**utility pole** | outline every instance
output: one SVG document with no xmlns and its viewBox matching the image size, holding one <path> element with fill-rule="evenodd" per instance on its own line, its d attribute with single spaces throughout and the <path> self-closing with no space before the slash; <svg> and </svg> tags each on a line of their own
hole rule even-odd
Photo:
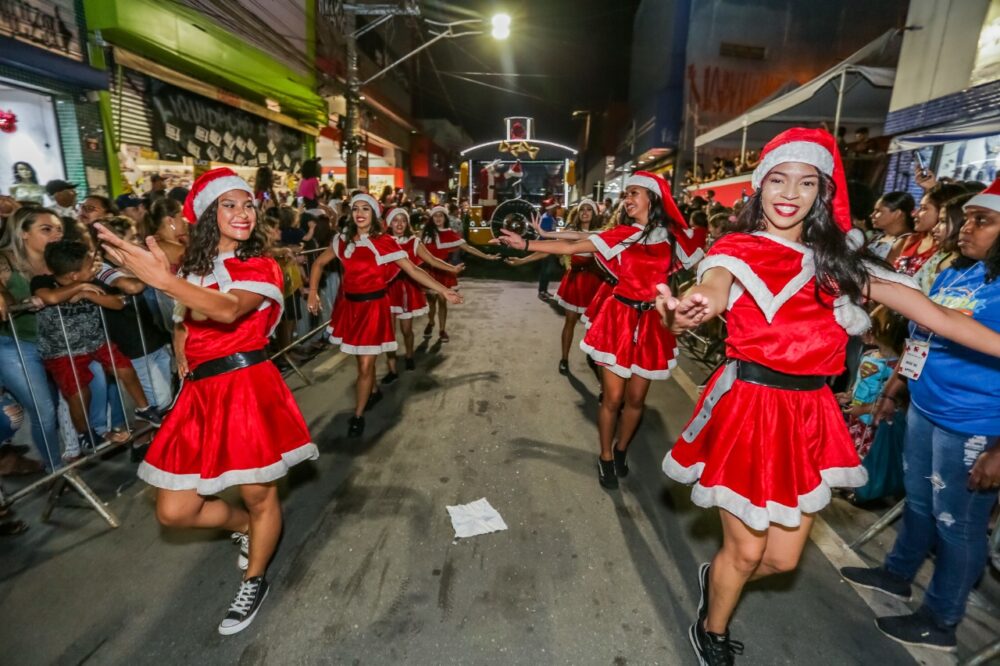
<svg viewBox="0 0 1000 666">
<path fill-rule="evenodd" d="M 346 28 L 347 75 L 346 114 L 344 127 L 341 136 L 342 146 L 344 150 L 346 166 L 346 185 L 348 192 L 358 188 L 358 163 L 360 124 L 360 85 L 358 66 L 357 40 L 355 35 L 356 23 L 355 14 L 352 12 L 347 14 L 348 19 Z"/>
</svg>

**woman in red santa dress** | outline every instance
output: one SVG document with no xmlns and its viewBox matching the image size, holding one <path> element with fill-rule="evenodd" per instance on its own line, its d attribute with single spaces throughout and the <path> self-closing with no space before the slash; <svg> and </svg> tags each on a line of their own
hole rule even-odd
<svg viewBox="0 0 1000 666">
<path fill-rule="evenodd" d="M 405 366 L 407 370 L 414 370 L 414 344 L 413 319 L 428 312 L 428 303 L 424 288 L 405 273 L 397 269 L 389 285 L 390 310 L 394 322 L 398 321 L 399 329 L 403 336 L 405 355 Z M 464 263 L 456 266 L 435 258 L 413 233 L 410 223 L 409 214 L 405 208 L 395 208 L 386 214 L 386 220 L 392 235 L 414 265 L 421 266 L 426 263 L 431 269 L 456 276 L 464 269 Z M 382 380 L 382 384 L 387 385 L 393 383 L 398 378 L 396 352 L 387 352 L 389 372 Z"/>
<path fill-rule="evenodd" d="M 444 262 L 449 255 L 458 250 L 488 261 L 500 260 L 500 255 L 486 254 L 465 241 L 460 234 L 448 227 L 448 216 L 446 207 L 438 205 L 430 210 L 430 221 L 425 223 L 421 235 L 421 244 L 436 258 Z M 447 316 L 447 301 L 434 293 L 428 293 L 429 307 L 429 321 L 423 332 L 425 338 L 430 337 L 433 331 L 435 315 L 438 319 L 440 328 L 439 337 L 441 342 L 449 342 L 450 338 L 446 330 Z M 455 289 L 458 284 L 456 274 L 432 268 L 428 272 L 436 280 L 447 287 Z"/>
<path fill-rule="evenodd" d="M 348 436 L 360 436 L 364 429 L 364 411 L 382 398 L 375 381 L 375 362 L 379 354 L 396 351 L 398 347 L 393 326 L 388 288 L 397 271 L 401 270 L 418 283 L 450 302 L 458 304 L 463 300 L 457 292 L 441 284 L 412 263 L 392 235 L 384 233 L 380 220 L 381 208 L 372 196 L 357 193 L 350 201 L 350 220 L 344 232 L 334 236 L 330 247 L 317 258 L 310 273 L 310 293 L 307 307 L 313 314 L 319 311 L 318 287 L 325 266 L 336 258 L 340 260 L 343 270 L 343 280 L 327 333 L 331 342 L 340 345 L 341 350 L 357 357 L 356 407 L 349 425 Z"/>
<path fill-rule="evenodd" d="M 565 311 L 564 323 L 561 335 L 561 357 L 558 368 L 563 376 L 569 373 L 568 359 L 577 323 L 604 282 L 604 272 L 596 263 L 593 253 L 581 253 L 569 256 L 568 266 L 557 290 L 556 301 Z M 536 229 L 543 239 L 582 240 L 597 232 L 600 219 L 595 201 L 585 198 L 580 201 L 570 213 L 565 228 L 555 232 L 543 232 L 539 223 Z M 507 259 L 506 263 L 512 266 L 519 266 L 548 257 L 549 253 L 535 252 L 524 257 Z"/>
<path fill-rule="evenodd" d="M 664 282 L 681 266 L 693 266 L 703 255 L 691 249 L 687 226 L 670 194 L 669 186 L 660 176 L 639 170 L 626 180 L 625 209 L 629 222 L 585 239 L 574 241 L 553 240 L 529 241 L 507 230 L 492 242 L 530 251 L 567 255 L 598 252 L 602 263 L 618 262 L 616 269 L 617 282 L 609 299 L 603 304 L 579 347 L 603 368 L 602 379 L 603 394 L 598 419 L 600 446 L 597 477 L 604 488 L 618 488 L 618 479 L 627 475 L 626 452 L 639 422 L 651 380 L 666 380 L 676 362 L 676 340 L 653 310 L 658 283 Z"/>
<path fill-rule="evenodd" d="M 729 233 L 719 238 L 697 270 L 700 284 L 678 301 L 661 285 L 656 307 L 677 331 L 690 329 L 715 316 L 726 313 L 728 362 L 709 380 L 692 419 L 663 463 L 664 472 L 677 481 L 693 484 L 692 501 L 702 507 L 720 507 L 724 544 L 711 563 L 702 564 L 698 577 L 701 594 L 697 618 L 688 635 L 701 664 L 732 664 L 743 645 L 729 639 L 728 624 L 746 582 L 796 568 L 816 513 L 830 502 L 830 486 L 862 486 L 867 478 L 827 379 L 843 372 L 847 339 L 862 332 L 871 324 L 860 304 L 865 297 L 877 301 L 936 333 L 977 350 L 1000 356 L 1000 336 L 961 313 L 938 306 L 926 298 L 911 279 L 862 258 L 863 235 L 852 229 L 845 179 L 834 137 L 825 131 L 796 128 L 780 134 L 765 147 L 752 179 L 755 191 Z"/>
<path fill-rule="evenodd" d="M 192 226 L 179 277 L 170 268 L 168 259 L 153 237 L 146 238 L 147 249 L 126 243 L 99 225 L 94 225 L 107 254 L 141 280 L 184 306 L 185 313 L 177 329 L 175 344 L 179 374 L 185 379 L 175 405 L 154 438 L 137 475 L 157 489 L 156 516 L 164 526 L 227 529 L 241 548 L 237 563 L 244 572 L 242 583 L 218 631 L 225 635 L 237 633 L 251 623 L 268 592 L 265 570 L 276 548 L 283 524 L 276 482 L 292 465 L 319 457 L 297 405 L 265 349 L 268 338 L 281 317 L 283 277 L 277 262 L 263 255 L 267 240 L 257 221 L 253 189 L 229 168 L 208 171 L 195 181 L 182 211 Z M 231 486 L 238 486 L 245 508 L 233 506 L 212 496 Z"/>
</svg>

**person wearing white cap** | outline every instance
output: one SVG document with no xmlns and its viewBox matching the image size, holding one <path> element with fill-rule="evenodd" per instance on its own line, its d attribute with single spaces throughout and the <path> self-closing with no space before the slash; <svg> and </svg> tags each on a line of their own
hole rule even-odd
<svg viewBox="0 0 1000 666">
<path fill-rule="evenodd" d="M 158 488 L 155 515 L 164 526 L 229 530 L 240 550 L 237 562 L 244 575 L 236 595 L 217 631 L 225 636 L 244 630 L 254 619 L 270 587 L 264 576 L 283 528 L 276 480 L 286 475 L 292 465 L 319 457 L 294 398 L 266 352 L 267 341 L 281 317 L 283 304 L 283 277 L 277 262 L 263 255 L 267 240 L 258 224 L 252 188 L 229 168 L 217 168 L 204 173 L 195 181 L 184 206 L 184 214 L 192 228 L 189 245 L 178 275 L 169 267 L 169 260 L 152 236 L 146 238 L 148 250 L 126 242 L 98 223 L 94 225 L 107 255 L 149 286 L 158 289 L 185 308 L 177 333 L 178 369 L 184 381 L 175 404 L 153 440 L 137 473 L 141 479 Z M 246 509 L 213 497 L 232 485 L 238 487 Z"/>
<path fill-rule="evenodd" d="M 934 554 L 934 571 L 917 613 L 879 618 L 876 624 L 883 633 L 899 642 L 953 650 L 956 643 L 955 629 L 963 618 L 969 593 L 982 574 L 988 559 L 987 534 L 1000 480 L 1000 362 L 913 327 L 911 339 L 928 343 L 928 355 L 918 379 L 908 381 L 910 400 L 906 421 L 907 432 L 903 450 L 906 502 L 897 539 L 882 565 L 874 568 L 846 567 L 840 573 L 854 584 L 896 597 L 909 598 L 913 580 L 932 550 Z M 958 245 L 961 256 L 938 276 L 931 289 L 929 298 L 997 331 L 1000 327 L 1000 179 L 965 203 Z M 882 403 L 896 405 L 898 386 L 889 386 Z"/>
<path fill-rule="evenodd" d="M 388 288 L 394 277 L 401 271 L 421 285 L 451 303 L 460 304 L 463 298 L 455 291 L 443 285 L 411 262 L 406 253 L 390 234 L 384 233 L 381 219 L 381 206 L 372 196 L 359 192 L 350 200 L 350 216 L 345 230 L 333 237 L 331 244 L 318 258 L 311 269 L 308 308 L 314 314 L 319 312 L 318 286 L 325 266 L 338 258 L 344 271 L 341 292 L 333 311 L 327 332 L 329 340 L 357 359 L 356 406 L 349 423 L 348 436 L 357 437 L 363 434 L 365 423 L 363 413 L 382 398 L 375 379 L 375 362 L 379 354 L 396 351 L 398 347 L 394 330 Z"/>
<path fill-rule="evenodd" d="M 464 238 L 449 227 L 448 209 L 444 206 L 436 205 L 428 212 L 430 220 L 424 224 L 421 236 L 421 243 L 433 256 L 444 262 L 453 251 L 458 250 L 488 261 L 500 260 L 500 255 L 487 254 L 468 244 Z M 451 341 L 446 329 L 448 310 L 446 300 L 439 298 L 435 293 L 428 293 L 429 319 L 423 333 L 425 338 L 430 337 L 433 331 L 435 316 L 437 315 L 440 327 L 439 338 L 443 344 Z M 448 287 L 457 289 L 458 281 L 454 273 L 444 271 L 431 267 L 428 272 L 434 279 Z"/>
<path fill-rule="evenodd" d="M 718 315 L 726 313 L 728 362 L 709 379 L 694 415 L 663 462 L 664 472 L 678 482 L 693 484 L 692 501 L 699 506 L 719 508 L 724 544 L 711 563 L 702 564 L 696 576 L 702 595 L 688 636 L 701 664 L 731 664 L 744 647 L 729 637 L 728 625 L 747 581 L 796 569 L 816 513 L 830 503 L 831 486 L 858 487 L 868 480 L 827 379 L 843 372 L 849 336 L 862 334 L 872 324 L 860 303 L 866 298 L 883 304 L 940 335 L 987 354 L 1000 356 L 1000 334 L 964 315 L 928 300 L 910 278 L 863 259 L 863 234 L 852 225 L 843 168 L 834 137 L 824 130 L 795 128 L 778 135 L 764 147 L 752 180 L 755 190 L 731 230 L 716 241 L 698 269 L 699 285 L 678 300 L 663 288 L 656 308 L 675 331 L 689 330 Z"/>
</svg>

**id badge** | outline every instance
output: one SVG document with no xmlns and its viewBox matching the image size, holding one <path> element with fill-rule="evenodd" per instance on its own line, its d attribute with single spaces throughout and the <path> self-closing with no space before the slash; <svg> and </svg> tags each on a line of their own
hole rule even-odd
<svg viewBox="0 0 1000 666">
<path fill-rule="evenodd" d="M 930 343 L 927 341 L 908 339 L 906 342 L 905 351 L 899 362 L 897 367 L 899 374 L 911 380 L 917 380 L 920 376 L 929 356 L 930 348 Z"/>
</svg>

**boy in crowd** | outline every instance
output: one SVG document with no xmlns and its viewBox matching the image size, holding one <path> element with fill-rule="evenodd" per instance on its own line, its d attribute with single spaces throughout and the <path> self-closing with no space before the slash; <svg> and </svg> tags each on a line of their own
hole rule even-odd
<svg viewBox="0 0 1000 666">
<path fill-rule="evenodd" d="M 135 416 L 159 427 L 161 418 L 157 410 L 148 404 L 137 376 L 129 361 L 114 344 L 105 342 L 100 307 L 117 310 L 125 306 L 123 297 L 109 295 L 101 284 L 93 280 L 95 273 L 95 255 L 86 244 L 79 241 L 60 240 L 46 246 L 44 257 L 51 274 L 35 276 L 30 283 L 31 293 L 46 305 L 37 315 L 38 349 L 46 368 L 69 405 L 71 418 L 81 444 L 97 438 L 88 430 L 86 413 L 90 402 L 89 384 L 93 376 L 89 368 L 91 361 L 98 361 L 110 377 L 116 372 L 122 385 L 136 403 Z"/>
</svg>

